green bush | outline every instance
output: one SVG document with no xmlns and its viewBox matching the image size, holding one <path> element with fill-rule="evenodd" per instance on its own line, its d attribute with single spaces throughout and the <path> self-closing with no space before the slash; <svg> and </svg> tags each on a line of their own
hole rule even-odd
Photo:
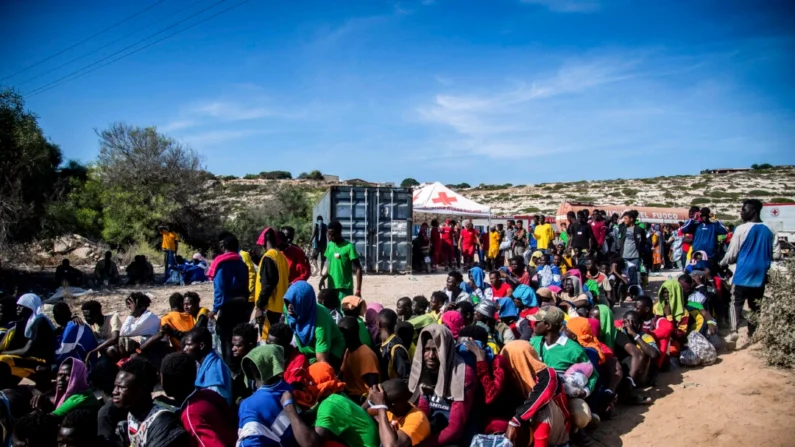
<svg viewBox="0 0 795 447">
<path fill-rule="evenodd" d="M 775 194 L 775 192 L 764 190 L 760 190 L 756 189 L 750 191 L 745 195 L 753 197 L 771 196 Z"/>
<path fill-rule="evenodd" d="M 217 178 L 223 181 L 229 181 L 238 179 L 238 177 L 236 176 L 231 175 L 227 175 L 225 176 L 218 176 Z"/>
<path fill-rule="evenodd" d="M 791 199 L 792 198 L 779 197 L 775 197 L 771 199 L 770 198 L 770 203 L 795 203 L 795 200 Z"/>
<path fill-rule="evenodd" d="M 288 171 L 263 171 L 258 174 L 258 177 L 262 179 L 277 180 L 287 180 L 292 179 L 292 174 Z"/>
<path fill-rule="evenodd" d="M 583 196 L 584 197 L 578 197 L 574 199 L 575 202 L 582 203 L 590 203 L 594 201 L 595 199 L 596 198 Z"/>
<path fill-rule="evenodd" d="M 766 293 L 761 305 L 759 315 L 750 315 L 759 326 L 754 336 L 754 340 L 762 343 L 762 352 L 768 364 L 785 368 L 792 368 L 795 364 L 795 296 L 792 292 L 795 288 L 795 260 L 790 258 L 784 262 L 782 270 L 770 269 L 770 281 L 766 288 Z"/>
<path fill-rule="evenodd" d="M 717 198 L 731 198 L 733 199 L 738 197 L 738 194 L 734 193 L 730 193 L 717 190 L 712 190 L 710 191 L 706 191 L 705 194 L 706 195 L 710 197 Z"/>
<path fill-rule="evenodd" d="M 621 191 L 624 196 L 631 197 L 635 197 L 639 191 L 639 190 L 631 188 L 623 188 Z"/>
<path fill-rule="evenodd" d="M 710 199 L 706 197 L 697 197 L 693 199 L 692 198 L 691 203 L 692 205 L 703 204 L 711 203 L 711 199 Z"/>
<path fill-rule="evenodd" d="M 276 191 L 273 197 L 264 201 L 260 206 L 244 208 L 242 212 L 224 222 L 225 229 L 236 235 L 241 243 L 241 247 L 249 250 L 255 247 L 257 239 L 264 228 L 271 227 L 278 229 L 282 226 L 292 226 L 296 229 L 295 245 L 307 245 L 311 235 L 312 226 L 311 217 L 311 207 L 306 191 L 302 188 L 289 185 L 281 185 Z"/>
<path fill-rule="evenodd" d="M 249 180 L 258 179 L 260 178 L 258 174 L 245 174 L 243 177 L 243 179 Z"/>
<path fill-rule="evenodd" d="M 754 170 L 763 170 L 772 169 L 773 167 L 774 166 L 768 163 L 764 163 L 762 164 L 752 164 L 751 167 Z"/>
<path fill-rule="evenodd" d="M 535 213 L 540 211 L 540 209 L 536 207 L 528 207 L 520 210 L 520 212 L 525 213 Z"/>
<path fill-rule="evenodd" d="M 709 186 L 709 183 L 707 182 L 695 182 L 690 185 L 690 188 L 695 189 L 701 189 L 705 188 Z"/>
<path fill-rule="evenodd" d="M 419 186 L 420 184 L 416 179 L 412 178 L 406 178 L 400 183 L 400 187 L 405 188 L 410 188 L 415 186 Z"/>
</svg>

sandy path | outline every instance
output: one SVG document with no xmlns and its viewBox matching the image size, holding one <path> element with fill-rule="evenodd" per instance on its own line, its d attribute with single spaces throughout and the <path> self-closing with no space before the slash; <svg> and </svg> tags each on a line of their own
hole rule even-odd
<svg viewBox="0 0 795 447">
<path fill-rule="evenodd" d="M 618 407 L 618 417 L 604 423 L 594 434 L 595 439 L 610 447 L 644 447 L 688 445 L 732 446 L 753 445 L 768 447 L 793 447 L 795 443 L 795 374 L 767 367 L 760 361 L 756 346 L 720 356 L 719 363 L 705 368 L 681 369 L 660 375 L 657 386 L 648 392 L 655 401 L 648 407 L 628 406 Z M 444 286 L 446 274 L 416 276 L 364 276 L 363 298 L 392 307 L 400 296 L 428 295 Z M 210 283 L 186 287 L 158 287 L 144 290 L 154 295 L 152 310 L 161 314 L 168 309 L 168 297 L 171 293 L 193 290 L 199 293 L 205 305 L 211 305 L 212 289 Z M 103 308 L 125 315 L 124 298 L 132 289 L 92 295 L 103 304 Z M 652 278 L 654 290 L 665 277 Z M 312 278 L 311 283 L 317 286 L 317 278 Z"/>
</svg>

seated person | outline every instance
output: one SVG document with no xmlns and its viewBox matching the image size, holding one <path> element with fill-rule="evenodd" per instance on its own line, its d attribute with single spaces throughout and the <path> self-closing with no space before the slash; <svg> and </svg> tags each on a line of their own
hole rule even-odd
<svg viewBox="0 0 795 447">
<path fill-rule="evenodd" d="M 705 336 L 705 337 L 717 333 L 717 322 L 710 312 L 710 306 L 706 296 L 701 290 L 705 291 L 705 286 L 699 290 L 696 286 L 696 282 L 694 276 L 698 276 L 703 282 L 704 271 L 695 270 L 693 276 L 685 274 L 679 276 L 678 280 L 686 297 L 686 306 L 691 317 L 689 330 L 698 332 Z"/>
<path fill-rule="evenodd" d="M 113 391 L 115 387 L 114 382 L 119 369 L 116 365 L 107 358 L 101 359 L 92 367 L 87 379 L 89 384 L 95 392 L 99 392 L 101 396 L 98 402 L 101 406 L 96 416 L 98 423 L 97 431 L 100 436 L 107 441 L 112 441 L 115 443 L 119 439 L 116 430 L 118 423 L 127 419 L 127 412 L 116 408 L 113 402 L 112 397 Z"/>
<path fill-rule="evenodd" d="M 120 279 L 120 275 L 116 264 L 112 259 L 112 251 L 106 251 L 103 259 L 102 259 L 96 263 L 94 271 L 94 279 L 101 285 L 109 285 L 118 283 Z"/>
<path fill-rule="evenodd" d="M 463 359 L 457 354 L 453 335 L 446 327 L 437 324 L 427 326 L 420 334 L 414 361 L 420 367 L 413 367 L 409 382 L 409 388 L 414 395 L 420 395 L 417 407 L 427 415 L 431 423 L 431 434 L 426 441 L 436 445 L 447 445 L 459 443 L 464 437 L 471 409 L 475 403 L 478 381 L 475 369 L 466 365 Z"/>
<path fill-rule="evenodd" d="M 415 352 L 416 346 L 413 340 L 417 334 L 412 324 L 408 322 L 397 322 L 395 330 L 397 336 L 401 341 L 403 346 L 407 347 L 409 354 L 408 358 L 412 360 Z"/>
<path fill-rule="evenodd" d="M 339 297 L 339 293 L 337 293 L 335 289 L 329 289 L 327 288 L 319 291 L 317 297 L 318 303 L 326 308 L 330 313 L 336 325 L 344 316 L 341 311 L 341 303 Z"/>
<path fill-rule="evenodd" d="M 232 362 L 229 366 L 232 380 L 232 386 L 233 402 L 237 407 L 241 400 L 249 396 L 254 389 L 254 384 L 247 380 L 240 366 L 242 359 L 253 349 L 257 346 L 258 331 L 256 326 L 249 323 L 239 323 L 233 330 L 233 334 L 231 342 Z"/>
<path fill-rule="evenodd" d="M 184 352 L 200 365 L 196 377 L 195 386 L 200 389 L 209 389 L 219 394 L 231 407 L 232 397 L 232 383 L 230 370 L 213 348 L 212 341 L 212 336 L 209 330 L 200 326 L 187 332 L 182 340 Z"/>
<path fill-rule="evenodd" d="M 231 409 L 220 395 L 207 389 L 195 389 L 194 382 L 197 374 L 195 361 L 189 356 L 181 352 L 168 354 L 163 360 L 160 375 L 163 392 L 172 399 L 176 407 L 183 427 L 192 439 L 191 445 L 202 446 L 233 446 L 237 438 L 237 434 L 234 428 L 235 418 Z"/>
<path fill-rule="evenodd" d="M 69 306 L 63 302 L 58 302 L 53 307 L 53 314 L 54 318 L 59 325 L 63 325 L 63 330 L 60 336 L 56 336 L 56 340 L 59 345 L 55 353 L 56 357 L 56 363 L 61 363 L 66 359 L 72 357 L 82 360 L 98 346 L 92 330 L 77 317 L 73 318 Z"/>
<path fill-rule="evenodd" d="M 455 303 L 462 301 L 470 301 L 470 294 L 462 289 L 463 277 L 461 273 L 457 271 L 452 271 L 448 274 L 445 288 L 441 291 L 445 293 L 448 301 Z"/>
<path fill-rule="evenodd" d="M 449 301 L 446 294 L 442 291 L 432 293 L 430 303 L 429 311 L 428 313 L 434 317 L 434 321 L 437 322 L 439 321 L 444 310 Z"/>
<path fill-rule="evenodd" d="M 494 270 L 489 273 L 489 279 L 492 292 L 492 299 L 496 300 L 500 298 L 510 297 L 513 293 L 513 289 L 508 282 L 503 280 L 501 274 L 502 272 L 498 270 Z"/>
<path fill-rule="evenodd" d="M 488 344 L 494 352 L 498 352 L 504 344 L 515 339 L 513 332 L 510 327 L 501 321 L 499 322 L 494 318 L 497 313 L 497 305 L 491 301 L 485 300 L 480 302 L 475 306 L 474 313 L 474 322 L 479 326 L 483 327 L 487 331 Z"/>
<path fill-rule="evenodd" d="M 341 303 L 341 306 L 343 317 L 348 316 L 356 318 L 358 323 L 358 331 L 361 343 L 372 349 L 374 348 L 373 341 L 365 321 L 362 317 L 367 311 L 367 303 L 359 297 L 354 296 L 350 296 L 343 299 Z"/>
<path fill-rule="evenodd" d="M 339 328 L 345 340 L 346 349 L 343 360 L 340 376 L 346 384 L 346 392 L 355 402 L 360 403 L 365 400 L 370 387 L 378 383 L 380 378 L 378 363 L 378 358 L 373 350 L 361 343 L 358 331 L 358 324 L 355 317 L 346 316 L 340 321 Z"/>
<path fill-rule="evenodd" d="M 56 340 L 53 327 L 50 321 L 42 312 L 40 298 L 34 294 L 24 294 L 17 301 L 17 314 L 20 321 L 14 334 L 13 339 L 9 341 L 9 346 L 21 346 L 17 348 L 0 352 L 0 362 L 5 363 L 10 367 L 11 373 L 15 378 L 20 379 L 33 375 L 38 367 L 48 367 L 54 360 Z"/>
<path fill-rule="evenodd" d="M 118 410 L 129 412 L 125 423 L 120 424 L 120 432 L 124 437 L 119 445 L 186 447 L 190 445 L 191 438 L 182 426 L 179 416 L 172 411 L 168 406 L 154 401 L 152 395 L 155 387 L 158 382 L 158 370 L 153 364 L 144 358 L 138 357 L 131 360 L 124 364 L 116 377 L 113 401 Z"/>
<path fill-rule="evenodd" d="M 668 358 L 668 349 L 671 343 L 671 339 L 675 332 L 675 327 L 671 322 L 663 316 L 658 316 L 653 313 L 654 304 L 651 298 L 645 295 L 637 298 L 635 302 L 635 310 L 642 323 L 642 329 L 643 333 L 651 335 L 656 341 L 660 355 L 656 362 L 657 368 L 662 369 L 667 366 Z"/>
<path fill-rule="evenodd" d="M 413 316 L 409 321 L 415 329 L 414 341 L 416 342 L 417 336 L 423 328 L 431 324 L 435 324 L 439 317 L 438 310 L 441 309 L 446 301 L 446 295 L 442 292 L 435 292 L 432 296 L 436 295 L 437 313 L 429 312 L 430 302 L 423 296 L 414 297 L 412 301 L 413 308 L 412 312 Z"/>
<path fill-rule="evenodd" d="M 201 259 L 197 259 L 195 254 L 194 257 L 191 261 L 187 261 L 178 264 L 176 268 L 182 274 L 182 278 L 185 285 L 189 285 L 193 283 L 209 281 L 206 275 L 208 268 L 206 262 Z M 198 258 L 202 258 L 200 254 Z"/>
<path fill-rule="evenodd" d="M 169 303 L 171 311 L 162 317 L 160 321 L 160 332 L 162 335 L 161 340 L 170 343 L 172 350 L 181 350 L 181 341 L 185 334 L 193 328 L 195 324 L 192 315 L 184 311 L 184 298 L 182 294 L 178 293 L 174 293 L 169 298 Z"/>
<path fill-rule="evenodd" d="M 124 321 L 119 332 L 120 342 L 124 347 L 124 351 L 129 354 L 135 353 L 141 354 L 140 346 L 152 337 L 157 336 L 160 332 L 160 319 L 148 309 L 151 304 L 151 299 L 145 294 L 138 292 L 134 292 L 127 298 L 125 302 L 130 314 Z M 152 349 L 150 354 L 157 354 L 156 350 Z M 150 360 L 154 359 L 148 355 L 147 356 Z"/>
<path fill-rule="evenodd" d="M 375 387 L 371 388 L 367 402 L 364 407 L 371 414 L 375 413 L 375 418 L 382 447 L 415 447 L 419 445 L 430 436 L 431 432 L 430 422 L 425 414 L 410 403 L 412 395 L 405 380 L 399 379 L 390 379 Z"/>
<path fill-rule="evenodd" d="M 284 356 L 282 346 L 271 344 L 257 347 L 250 351 L 242 360 L 241 367 L 247 382 L 253 382 L 255 391 L 252 395 L 241 402 L 238 412 L 238 447 L 245 447 L 263 446 L 276 444 L 287 447 L 295 447 L 299 445 L 296 439 L 290 424 L 285 424 L 283 418 L 294 402 L 282 403 L 282 395 L 288 392 L 293 388 L 283 379 L 284 367 Z M 272 337 L 274 325 L 268 335 Z"/>
<path fill-rule="evenodd" d="M 485 274 L 482 268 L 478 267 L 473 267 L 468 272 L 468 280 L 466 284 L 469 289 L 468 292 L 471 296 L 477 297 L 478 302 L 486 300 L 490 301 L 493 300 L 493 295 L 494 291 L 489 283 L 485 283 Z"/>
<path fill-rule="evenodd" d="M 104 352 L 104 350 L 111 346 L 117 345 L 119 341 L 119 335 L 121 327 L 121 321 L 117 312 L 107 315 L 103 314 L 101 304 L 94 300 L 90 300 L 83 303 L 81 307 L 83 319 L 91 330 L 98 345 L 93 349 L 87 353 L 86 359 L 90 362 L 92 357 L 99 352 Z"/>
<path fill-rule="evenodd" d="M 282 346 L 284 353 L 284 372 L 283 376 L 285 381 L 289 384 L 294 385 L 299 384 L 303 379 L 309 367 L 309 361 L 307 356 L 299 351 L 296 347 L 292 345 L 293 335 L 293 331 L 287 324 L 281 323 L 277 323 L 272 325 L 265 343 Z"/>
<path fill-rule="evenodd" d="M 393 379 L 395 378 L 408 379 L 411 371 L 411 362 L 408 349 L 411 345 L 405 345 L 403 340 L 397 336 L 396 329 L 398 322 L 398 316 L 396 312 L 390 309 L 384 309 L 378 313 L 378 321 L 381 343 L 378 348 L 380 370 L 385 378 Z"/>
<path fill-rule="evenodd" d="M 208 322 L 209 309 L 205 308 L 200 305 L 200 296 L 195 292 L 191 291 L 184 294 L 183 308 L 185 312 L 192 316 L 194 322 L 194 326 L 201 327 L 206 327 Z"/>
<path fill-rule="evenodd" d="M 286 321 L 295 334 L 294 340 L 299 350 L 307 356 L 310 362 L 328 362 L 334 365 L 341 365 L 343 355 L 345 351 L 345 342 L 340 331 L 327 309 L 317 303 L 313 287 L 304 281 L 297 281 L 289 287 L 284 297 L 284 304 L 287 310 L 285 317 Z"/>
<path fill-rule="evenodd" d="M 78 408 L 90 408 L 95 414 L 99 406 L 87 381 L 87 368 L 81 360 L 69 358 L 63 361 L 58 369 L 55 382 L 55 394 L 50 398 L 42 394 L 35 395 L 31 403 L 33 410 L 40 410 L 50 414 L 60 420 L 69 412 Z"/>
<path fill-rule="evenodd" d="M 558 267 L 550 264 L 550 260 L 549 255 L 543 254 L 538 258 L 536 271 L 537 281 L 540 287 L 561 286 L 561 273 Z"/>
<path fill-rule="evenodd" d="M 69 259 L 63 259 L 61 265 L 56 268 L 55 277 L 56 287 L 80 287 L 83 283 L 83 273 L 79 270 L 71 267 Z"/>
<path fill-rule="evenodd" d="M 98 435 L 98 422 L 95 411 L 90 408 L 77 408 L 66 415 L 61 423 L 57 436 L 57 444 L 59 447 L 64 446 L 96 446 L 101 447 L 107 445 L 105 440 Z"/>
<path fill-rule="evenodd" d="M 125 269 L 128 277 L 128 285 L 142 285 L 154 283 L 154 270 L 152 264 L 148 261 L 144 255 L 136 255 L 133 262 Z"/>
<path fill-rule="evenodd" d="M 42 411 L 34 411 L 23 416 L 16 420 L 13 429 L 13 447 L 28 447 L 55 446 L 57 437 L 58 427 L 57 421 Z"/>
<path fill-rule="evenodd" d="M 403 297 L 399 298 L 396 304 L 396 312 L 398 316 L 399 321 L 407 321 L 411 319 L 413 315 L 413 311 L 412 302 L 409 297 Z"/>
<path fill-rule="evenodd" d="M 468 366 L 474 366 L 476 371 L 480 386 L 476 400 L 485 403 L 485 406 L 475 406 L 472 410 L 471 418 L 479 423 L 480 428 L 486 427 L 497 410 L 498 404 L 502 403 L 501 398 L 505 385 L 505 375 L 506 361 L 503 356 L 493 351 L 487 344 L 488 336 L 485 328 L 478 325 L 472 325 L 464 327 L 460 332 L 458 340 L 459 346 L 458 351 L 460 356 L 464 359 Z"/>
<path fill-rule="evenodd" d="M 308 446 L 318 446 L 323 445 L 324 441 L 335 441 L 347 446 L 364 447 L 379 447 L 378 430 L 374 421 L 363 408 L 339 393 L 345 388 L 345 384 L 337 379 L 334 369 L 328 362 L 318 362 L 311 365 L 308 372 L 313 386 L 311 391 L 317 403 L 315 407 L 316 418 L 313 425 L 307 424 L 299 415 L 295 407 L 293 396 L 290 391 L 285 391 L 281 398 L 281 405 L 287 415 L 296 440 L 300 440 L 298 444 Z"/>
<path fill-rule="evenodd" d="M 624 374 L 633 389 L 646 386 L 651 366 L 661 355 L 656 341 L 653 336 L 643 331 L 643 321 L 639 313 L 630 310 L 623 316 L 623 327 L 617 333 L 614 352 L 621 363 Z M 639 396 L 631 396 L 632 402 L 645 403 L 651 399 Z"/>
</svg>

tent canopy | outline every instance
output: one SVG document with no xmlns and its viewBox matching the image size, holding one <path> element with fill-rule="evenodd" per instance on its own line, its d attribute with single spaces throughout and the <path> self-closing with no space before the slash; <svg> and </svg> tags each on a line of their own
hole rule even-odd
<svg viewBox="0 0 795 447">
<path fill-rule="evenodd" d="M 426 185 L 414 191 L 413 196 L 413 210 L 417 212 L 472 216 L 482 216 L 486 217 L 490 216 L 490 208 L 479 204 L 449 189 L 440 183 L 435 181 L 435 183 Z"/>
</svg>

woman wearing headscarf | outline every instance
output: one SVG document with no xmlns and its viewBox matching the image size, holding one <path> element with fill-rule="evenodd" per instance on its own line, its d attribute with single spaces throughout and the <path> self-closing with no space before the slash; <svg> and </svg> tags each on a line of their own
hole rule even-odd
<svg viewBox="0 0 795 447">
<path fill-rule="evenodd" d="M 52 362 L 56 348 L 56 339 L 53 325 L 41 311 L 41 300 L 37 295 L 29 293 L 21 296 L 17 301 L 17 314 L 20 320 L 15 331 L 14 338 L 24 336 L 24 345 L 13 340 L 10 343 L 15 346 L 22 346 L 17 349 L 7 350 L 0 353 L 0 361 L 9 365 L 12 375 L 19 379 L 25 378 L 33 374 L 38 366 L 48 367 Z"/>
<path fill-rule="evenodd" d="M 58 370 L 55 383 L 55 394 L 54 399 L 55 409 L 51 414 L 58 417 L 64 417 L 68 412 L 81 407 L 96 407 L 98 402 L 93 393 L 87 381 L 87 369 L 85 364 L 80 360 L 72 358 L 68 358 L 62 362 Z"/>
<path fill-rule="evenodd" d="M 614 321 L 613 312 L 609 306 L 600 304 L 590 311 L 590 316 L 598 321 L 599 330 L 596 334 L 598 339 L 606 345 L 612 350 L 614 347 L 617 334 L 617 330 Z"/>
<path fill-rule="evenodd" d="M 327 309 L 317 303 L 314 290 L 310 284 L 304 281 L 297 281 L 289 287 L 284 297 L 286 320 L 295 335 L 295 339 L 298 350 L 309 358 L 310 364 L 317 361 L 330 363 L 336 367 L 340 366 L 345 349 L 345 344 L 342 334 Z"/>
<path fill-rule="evenodd" d="M 478 380 L 474 368 L 470 367 L 456 354 L 454 335 L 445 326 L 435 324 L 426 327 L 420 334 L 409 380 L 409 388 L 419 400 L 417 407 L 426 414 L 430 420 L 432 433 L 427 442 L 432 446 L 456 444 L 461 442 L 464 436 L 467 423 L 476 393 Z"/>
<path fill-rule="evenodd" d="M 378 314 L 384 309 L 383 305 L 376 303 L 368 303 L 366 309 L 364 316 L 366 328 L 370 335 L 373 345 L 377 345 L 380 344 L 380 331 L 378 325 Z"/>
<path fill-rule="evenodd" d="M 578 315 L 577 309 L 587 308 L 589 304 L 588 295 L 583 291 L 581 283 L 580 274 L 579 270 L 573 269 L 571 273 L 563 282 L 563 289 L 561 295 L 561 299 L 566 302 L 568 309 L 568 316 L 573 317 L 579 316 Z"/>
<path fill-rule="evenodd" d="M 674 325 L 676 331 L 675 336 L 679 338 L 683 338 L 687 336 L 690 315 L 686 307 L 684 295 L 681 285 L 676 278 L 665 280 L 658 292 L 658 300 L 653 309 L 654 315 L 665 318 Z"/>
<path fill-rule="evenodd" d="M 549 446 L 564 445 L 569 441 L 568 436 L 570 426 L 566 400 L 562 383 L 554 369 L 541 362 L 537 353 L 529 343 L 521 341 L 507 343 L 501 352 L 507 361 L 506 375 L 515 392 L 505 394 L 515 396 L 516 400 L 508 407 L 516 410 L 508 425 L 505 435 L 514 445 L 523 447 L 531 444 L 535 446 Z M 532 431 L 532 437 L 528 431 Z"/>
</svg>

